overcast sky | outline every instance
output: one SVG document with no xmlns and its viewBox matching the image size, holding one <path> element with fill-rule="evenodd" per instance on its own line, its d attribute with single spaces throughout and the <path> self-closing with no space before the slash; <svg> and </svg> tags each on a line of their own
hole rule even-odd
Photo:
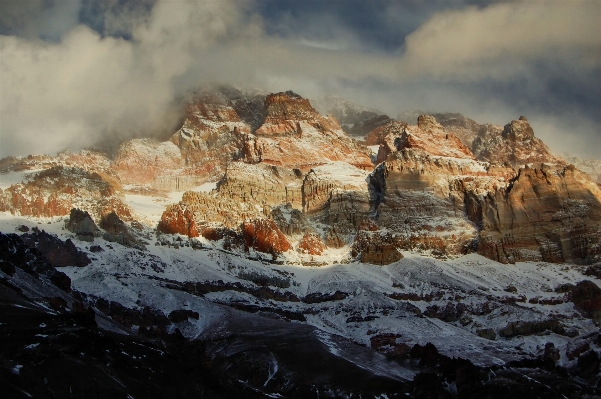
<svg viewBox="0 0 601 399">
<path fill-rule="evenodd" d="M 171 105 L 188 90 L 211 81 L 270 91 L 292 90 L 308 98 L 331 93 L 383 111 L 393 117 L 402 111 L 413 109 L 436 112 L 459 112 L 480 122 L 503 124 L 526 114 L 536 133 L 555 150 L 601 160 L 601 1 L 527 0 L 502 1 L 482 0 L 59 0 L 0 0 L 0 156 L 54 153 L 68 147 L 75 150 L 112 137 L 169 134 L 177 115 Z"/>
</svg>

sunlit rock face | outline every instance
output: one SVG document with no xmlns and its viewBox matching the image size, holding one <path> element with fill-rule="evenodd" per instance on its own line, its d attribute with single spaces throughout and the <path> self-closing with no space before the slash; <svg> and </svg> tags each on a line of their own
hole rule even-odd
<svg viewBox="0 0 601 399">
<path fill-rule="evenodd" d="M 378 159 L 379 164 L 370 177 L 370 188 L 376 203 L 378 226 L 392 230 L 401 238 L 396 241 L 401 247 L 410 249 L 421 248 L 448 254 L 456 254 L 476 249 L 483 255 L 505 263 L 528 259 L 555 262 L 591 262 L 599 257 L 599 188 L 585 174 L 572 167 L 566 167 L 561 159 L 550 154 L 548 148 L 538 139 L 525 118 L 511 122 L 502 129 L 483 124 L 481 137 L 498 133 L 497 139 L 486 141 L 475 139 L 476 156 L 492 162 L 477 161 L 466 146 L 429 116 L 419 116 L 417 127 L 392 121 L 370 133 L 372 139 L 381 141 Z M 512 166 L 536 161 L 540 162 L 536 169 L 528 167 L 516 170 Z M 539 165 L 545 159 L 557 165 Z"/>
<path fill-rule="evenodd" d="M 121 145 L 117 155 L 112 164 L 112 168 L 121 181 L 126 184 L 142 184 L 151 183 L 156 179 L 166 175 L 176 175 L 181 174 L 184 164 L 179 150 L 172 142 L 159 142 L 149 139 L 133 139 Z"/>
<path fill-rule="evenodd" d="M 601 193 L 597 185 L 587 176 L 573 167 L 543 165 L 541 168 L 526 167 L 519 170 L 518 175 L 508 188 L 494 192 L 481 199 L 479 211 L 482 223 L 482 232 L 478 248 L 478 252 L 492 259 L 504 262 L 513 262 L 523 260 L 543 260 L 551 262 L 592 262 L 598 259 L 601 254 L 601 242 L 599 228 L 601 224 Z"/>
<path fill-rule="evenodd" d="M 288 251 L 292 249 L 292 246 L 285 235 L 280 231 L 274 221 L 269 219 L 254 219 L 246 221 L 242 224 L 242 231 L 244 238 L 245 248 L 247 251 L 252 248 L 260 252 L 269 253 L 276 255 Z"/>
<path fill-rule="evenodd" d="M 7 211 L 16 215 L 40 217 L 68 216 L 72 208 L 79 208 L 87 211 L 96 219 L 113 211 L 126 220 L 132 220 L 132 209 L 123 202 L 121 195 L 121 186 L 115 178 L 103 172 L 90 172 L 77 167 L 55 166 L 34 174 L 26 181 L 12 185 L 4 190 L 0 190 L 0 211 Z"/>
<path fill-rule="evenodd" d="M 178 147 L 186 167 L 196 174 L 214 176 L 224 172 L 227 162 L 240 158 L 245 136 L 250 133 L 251 127 L 238 115 L 231 100 L 223 93 L 217 91 L 201 94 L 193 99 L 186 108 L 184 125 L 170 139 Z"/>
<path fill-rule="evenodd" d="M 185 235 L 191 238 L 194 237 L 198 237 L 199 235 L 193 213 L 188 208 L 184 203 L 170 205 L 163 213 L 157 228 L 160 232 L 171 234 L 178 234 Z"/>
<path fill-rule="evenodd" d="M 245 151 L 245 161 L 250 162 L 261 162 L 278 166 L 299 169 L 306 172 L 312 167 L 335 161 L 343 161 L 363 169 L 371 169 L 373 165 L 365 147 L 359 145 L 345 134 L 334 117 L 325 117 L 320 115 L 311 105 L 309 101 L 291 92 L 268 95 L 265 101 L 265 117 L 264 122 L 255 132 L 256 136 Z"/>
</svg>

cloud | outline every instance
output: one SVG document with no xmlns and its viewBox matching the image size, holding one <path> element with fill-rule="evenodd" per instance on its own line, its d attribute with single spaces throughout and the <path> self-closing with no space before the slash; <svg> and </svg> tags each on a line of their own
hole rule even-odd
<svg viewBox="0 0 601 399">
<path fill-rule="evenodd" d="M 543 59 L 549 62 L 568 62 L 584 69 L 598 68 L 601 64 L 601 30 L 598 25 L 601 12 L 601 3 L 597 1 L 523 1 L 493 5 L 485 8 L 472 7 L 465 9 L 438 13 L 406 38 L 406 51 L 403 61 L 403 72 L 409 75 L 430 75 L 437 78 L 471 81 L 485 79 L 509 79 L 528 73 L 534 62 Z"/>
<path fill-rule="evenodd" d="M 79 0 L 2 0 L 0 3 L 0 33 L 30 38 L 41 37 L 52 40 L 59 40 L 61 36 L 78 24 L 78 16 L 81 4 Z"/>
<path fill-rule="evenodd" d="M 156 134 L 174 122 L 174 116 L 169 114 L 171 104 L 177 96 L 172 81 L 184 73 L 207 46 L 236 35 L 247 34 L 240 27 L 249 28 L 248 24 L 238 23 L 245 17 L 237 2 L 180 1 L 175 8 L 172 2 L 162 1 L 157 3 L 151 14 L 133 29 L 131 40 L 103 36 L 85 26 L 79 25 L 72 29 L 58 42 L 4 35 L 0 37 L 0 108 L 1 156 L 39 152 L 56 152 L 68 147 L 79 148 L 101 142 L 106 135 L 119 135 L 123 137 L 144 134 Z"/>
<path fill-rule="evenodd" d="M 270 0 L 128 0 L 83 0 L 72 7 L 79 10 L 79 22 L 48 18 L 48 31 L 63 32 L 58 39 L 49 39 L 37 31 L 25 34 L 27 26 L 49 12 L 45 2 L 29 10 L 30 22 L 22 8 L 15 9 L 23 22 L 0 35 L 0 156 L 38 152 L 52 153 L 70 147 L 74 149 L 107 141 L 107 136 L 121 140 L 138 135 L 169 136 L 179 116 L 176 102 L 188 91 L 210 81 L 272 91 L 294 90 L 307 97 L 329 94 L 339 95 L 395 116 L 404 109 L 461 112 L 481 122 L 504 124 L 524 113 L 533 121 L 536 133 L 543 139 L 562 136 L 571 125 L 573 136 L 593 144 L 599 143 L 601 122 L 597 110 L 601 108 L 600 32 L 594 24 L 600 3 L 594 2 L 536 2 L 523 1 L 503 2 L 476 1 L 432 2 L 420 9 L 421 0 L 405 2 L 390 0 L 342 9 L 340 2 L 274 2 Z M 579 146 L 582 154 L 599 157 L 589 146 Z"/>
</svg>

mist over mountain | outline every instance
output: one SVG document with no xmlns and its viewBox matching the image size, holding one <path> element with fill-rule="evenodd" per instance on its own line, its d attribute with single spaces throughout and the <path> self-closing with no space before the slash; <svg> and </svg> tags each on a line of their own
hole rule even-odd
<svg viewBox="0 0 601 399">
<path fill-rule="evenodd" d="M 373 2 L 306 2 L 255 0 L 236 1 L 98 0 L 67 0 L 58 2 L 6 0 L 0 4 L 1 91 L 0 96 L 0 156 L 34 153 L 54 153 L 68 147 L 76 149 L 106 141 L 106 137 L 166 136 L 181 116 L 171 106 L 193 89 L 207 83 L 223 83 L 249 89 L 257 87 L 272 93 L 291 89 L 310 99 L 328 94 L 342 97 L 392 116 L 406 109 L 423 109 L 435 112 L 459 112 L 481 123 L 504 123 L 515 115 L 526 114 L 538 133 L 556 152 L 566 151 L 588 158 L 599 158 L 596 149 L 600 147 L 599 91 L 601 86 L 598 17 L 601 7 L 598 2 L 463 1 L 430 3 L 385 0 Z"/>
</svg>

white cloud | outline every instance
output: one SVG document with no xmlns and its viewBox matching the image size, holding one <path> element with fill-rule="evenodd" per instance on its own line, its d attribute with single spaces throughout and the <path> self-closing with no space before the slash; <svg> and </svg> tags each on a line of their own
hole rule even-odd
<svg viewBox="0 0 601 399">
<path fill-rule="evenodd" d="M 109 37 L 104 37 L 84 26 L 76 26 L 57 43 L 10 36 L 0 36 L 0 155 L 61 151 L 65 146 L 82 147 L 96 143 L 105 135 L 118 133 L 125 137 L 132 134 L 155 133 L 174 120 L 165 116 L 175 96 L 173 80 L 189 69 L 194 60 L 208 45 L 240 33 L 243 15 L 238 2 L 163 1 L 158 3 L 149 18 L 135 29 L 131 41 Z"/>
<path fill-rule="evenodd" d="M 402 72 L 411 75 L 430 75 L 438 78 L 468 80 L 472 81 L 489 78 L 506 79 L 529 73 L 530 62 L 543 59 L 549 62 L 568 60 L 584 68 L 601 67 L 601 31 L 599 27 L 601 11 L 601 1 L 525 1 L 497 4 L 484 8 L 472 8 L 438 13 L 405 39 L 407 48 L 402 65 Z"/>
</svg>

